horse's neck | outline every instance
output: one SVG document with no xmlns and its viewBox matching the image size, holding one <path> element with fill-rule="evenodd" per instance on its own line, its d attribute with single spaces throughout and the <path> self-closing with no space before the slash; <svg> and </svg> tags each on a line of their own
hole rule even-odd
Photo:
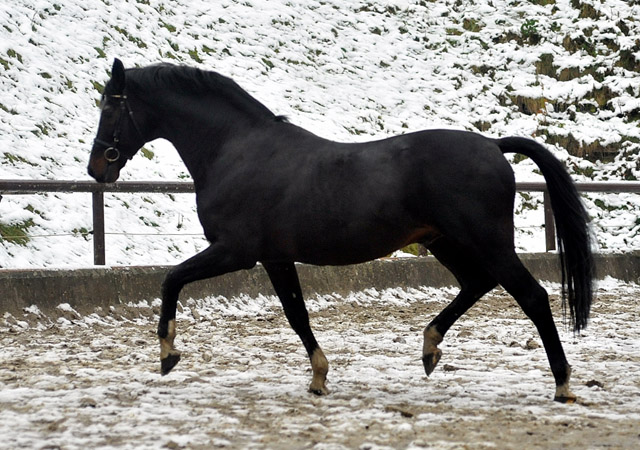
<svg viewBox="0 0 640 450">
<path fill-rule="evenodd" d="M 199 104 L 195 103 L 193 107 L 183 110 L 172 109 L 170 104 L 163 108 L 163 118 L 160 122 L 158 136 L 170 141 L 177 150 L 196 184 L 205 178 L 206 172 L 220 155 L 224 152 L 225 143 L 242 129 L 243 118 L 239 117 L 230 130 L 229 122 L 225 117 L 225 108 L 218 104 L 216 108 L 209 104 Z"/>
</svg>

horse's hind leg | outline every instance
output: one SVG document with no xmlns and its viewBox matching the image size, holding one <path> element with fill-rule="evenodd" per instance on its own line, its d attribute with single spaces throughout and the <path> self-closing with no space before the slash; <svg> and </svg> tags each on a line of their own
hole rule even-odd
<svg viewBox="0 0 640 450">
<path fill-rule="evenodd" d="M 492 259 L 491 270 L 505 290 L 513 296 L 524 312 L 532 321 L 536 327 L 543 343 L 556 384 L 556 390 L 554 400 L 565 403 L 574 403 L 577 397 L 569 390 L 569 382 L 571 369 L 566 359 L 552 314 L 546 290 L 538 283 L 524 266 L 514 251 L 512 250 Z"/>
<path fill-rule="evenodd" d="M 313 375 L 309 391 L 318 395 L 328 394 L 325 384 L 328 371 L 328 362 L 317 342 L 310 327 L 308 313 L 304 303 L 297 273 L 293 263 L 263 263 L 278 296 L 282 303 L 285 314 L 291 326 L 301 339 L 311 361 Z"/>
<path fill-rule="evenodd" d="M 442 341 L 445 334 L 458 318 L 466 312 L 481 297 L 497 285 L 492 276 L 487 273 L 480 262 L 474 257 L 472 252 L 458 245 L 447 238 L 443 237 L 428 245 L 429 249 L 440 262 L 455 276 L 461 287 L 459 294 L 446 308 L 431 321 L 424 331 L 424 341 L 422 361 L 427 375 L 431 374 L 441 357 L 442 353 L 438 346 Z"/>
</svg>

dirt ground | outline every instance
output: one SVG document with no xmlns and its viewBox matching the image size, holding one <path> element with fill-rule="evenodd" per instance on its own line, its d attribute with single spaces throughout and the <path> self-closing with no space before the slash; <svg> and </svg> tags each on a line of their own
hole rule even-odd
<svg viewBox="0 0 640 450">
<path fill-rule="evenodd" d="M 32 308 L 19 318 L 6 314 L 0 320 L 0 448 L 72 449 L 81 448 L 272 448 L 276 449 L 495 448 L 640 448 L 640 287 L 607 280 L 599 290 L 590 326 L 580 337 L 565 329 L 555 285 L 552 302 L 567 355 L 573 367 L 572 386 L 580 401 L 574 405 L 553 403 L 554 383 L 536 331 L 511 298 L 499 290 L 484 299 L 452 328 L 442 345 L 443 357 L 431 378 L 425 377 L 420 359 L 423 326 L 454 297 L 454 289 L 435 289 L 372 291 L 345 297 L 329 296 L 308 300 L 313 327 L 330 363 L 328 396 L 318 397 L 305 391 L 311 375 L 307 357 L 273 297 L 228 299 L 214 298 L 186 301 L 178 318 L 177 347 L 183 351 L 183 359 L 170 375 L 160 376 L 155 328 L 158 303 L 123 306 L 82 316 L 64 305 L 49 315 Z"/>
</svg>

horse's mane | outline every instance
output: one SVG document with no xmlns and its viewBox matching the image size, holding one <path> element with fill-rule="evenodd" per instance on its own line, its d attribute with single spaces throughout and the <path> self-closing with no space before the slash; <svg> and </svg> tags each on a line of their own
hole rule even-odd
<svg viewBox="0 0 640 450">
<path fill-rule="evenodd" d="M 127 69 L 127 82 L 131 81 L 136 84 L 136 89 L 152 90 L 157 89 L 170 89 L 175 92 L 191 95 L 203 96 L 209 93 L 214 93 L 226 99 L 242 110 L 250 111 L 259 116 L 279 121 L 286 121 L 286 117 L 276 115 L 242 88 L 233 80 L 216 72 L 203 70 L 187 66 L 162 63 L 141 68 Z"/>
</svg>

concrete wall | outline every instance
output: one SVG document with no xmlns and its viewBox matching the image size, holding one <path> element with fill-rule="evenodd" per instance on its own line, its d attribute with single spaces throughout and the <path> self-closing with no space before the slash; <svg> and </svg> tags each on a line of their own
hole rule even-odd
<svg viewBox="0 0 640 450">
<path fill-rule="evenodd" d="M 18 313 L 24 308 L 34 304 L 44 311 L 52 309 L 63 302 L 82 312 L 88 312 L 99 306 L 104 308 L 115 304 L 160 298 L 160 287 L 165 274 L 170 267 L 150 267 L 120 267 L 71 270 L 0 270 L 0 312 Z M 336 292 L 343 295 L 373 287 L 377 288 L 431 286 L 436 287 L 456 285 L 455 278 L 432 257 L 389 260 L 378 260 L 363 264 L 348 266 L 297 266 L 303 290 L 306 296 Z M 210 295 L 235 296 L 242 294 L 253 296 L 260 294 L 270 295 L 274 293 L 263 267 L 258 266 L 252 270 L 236 272 L 212 279 L 194 283 L 186 287 L 181 298 L 198 298 Z M 608 275 L 626 281 L 640 282 L 640 251 L 617 255 L 596 255 L 597 279 Z M 554 254 L 525 254 L 520 257 L 537 279 L 559 282 L 560 278 L 558 257 Z"/>
</svg>

